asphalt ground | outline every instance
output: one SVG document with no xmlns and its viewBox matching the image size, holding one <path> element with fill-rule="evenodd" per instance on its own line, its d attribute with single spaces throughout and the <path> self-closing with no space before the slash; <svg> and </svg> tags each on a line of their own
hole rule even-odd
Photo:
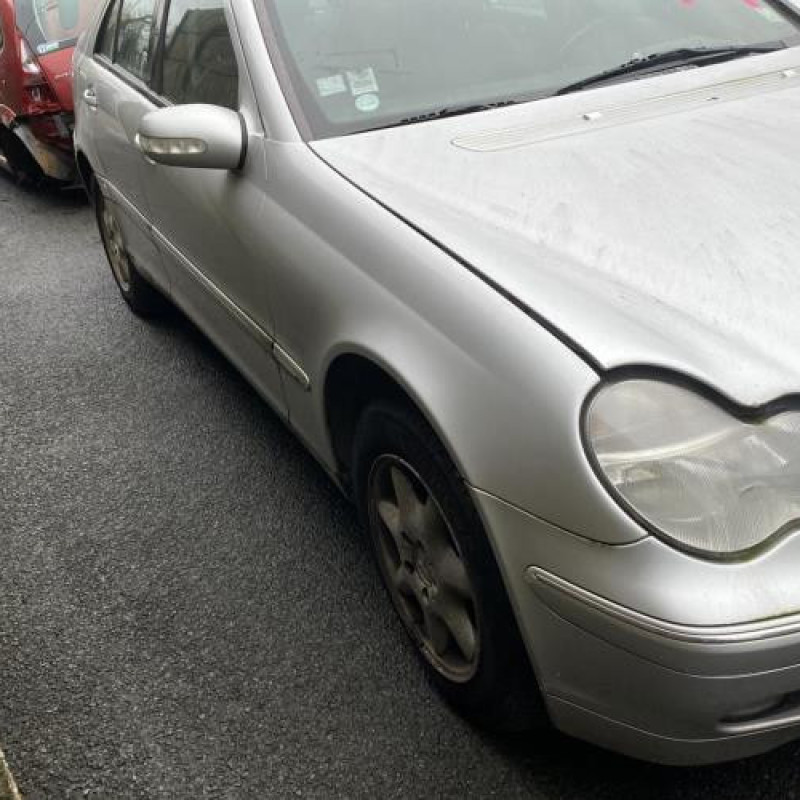
<svg viewBox="0 0 800 800">
<path fill-rule="evenodd" d="M 754 760 L 703 769 L 671 769 L 634 762 L 557 735 L 503 739 L 482 734 L 462 722 L 431 691 L 383 593 L 352 511 L 300 444 L 199 332 L 179 314 L 154 325 L 130 315 L 111 281 L 90 211 L 79 195 L 23 191 L 0 176 L 0 742 L 25 798 L 215 798 L 222 800 L 272 798 L 653 798 L 666 798 L 800 798 L 800 746 L 793 745 Z"/>
</svg>

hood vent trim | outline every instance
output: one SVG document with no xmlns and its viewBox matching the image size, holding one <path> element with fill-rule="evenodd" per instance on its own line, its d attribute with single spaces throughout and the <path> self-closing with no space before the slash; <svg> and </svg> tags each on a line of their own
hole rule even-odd
<svg viewBox="0 0 800 800">
<path fill-rule="evenodd" d="M 469 151 L 487 153 L 519 148 L 557 139 L 588 133 L 601 129 L 675 113 L 698 109 L 711 103 L 729 102 L 750 96 L 797 87 L 800 83 L 800 65 L 794 67 L 714 84 L 697 89 L 665 95 L 627 105 L 585 110 L 577 115 L 558 118 L 546 123 L 466 134 L 451 140 L 454 146 Z"/>
</svg>

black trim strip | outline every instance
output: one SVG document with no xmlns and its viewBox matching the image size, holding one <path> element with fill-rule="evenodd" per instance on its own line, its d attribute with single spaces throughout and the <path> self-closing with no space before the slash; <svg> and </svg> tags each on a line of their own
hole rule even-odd
<svg viewBox="0 0 800 800">
<path fill-rule="evenodd" d="M 235 171 L 239 171 L 243 170 L 246 164 L 249 148 L 249 134 L 244 116 L 239 111 L 238 115 L 241 127 L 242 135 L 242 144 L 241 157 Z"/>
<path fill-rule="evenodd" d="M 96 63 L 129 87 L 137 92 L 154 105 L 163 108 L 171 105 L 140 80 L 109 60 L 105 55 L 95 53 L 92 57 Z"/>
<path fill-rule="evenodd" d="M 796 8 L 792 6 L 784 0 L 767 0 L 767 4 L 778 10 L 778 12 L 788 16 L 800 29 L 800 11 Z"/>
</svg>

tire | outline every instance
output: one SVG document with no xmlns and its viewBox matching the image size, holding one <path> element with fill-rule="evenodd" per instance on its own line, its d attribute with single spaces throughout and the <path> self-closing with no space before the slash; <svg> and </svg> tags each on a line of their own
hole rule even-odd
<svg viewBox="0 0 800 800">
<path fill-rule="evenodd" d="M 5 160 L 7 169 L 12 177 L 17 178 L 12 164 L 7 152 L 7 145 L 5 144 L 6 130 L 1 124 L 0 127 L 0 156 Z"/>
<path fill-rule="evenodd" d="M 98 184 L 93 182 L 91 196 L 94 201 L 99 231 L 113 277 L 123 298 L 134 313 L 143 318 L 152 318 L 164 315 L 170 308 L 169 302 L 137 269 L 126 247 L 122 230 L 117 218 L 113 205 L 107 202 Z"/>
<path fill-rule="evenodd" d="M 0 125 L 0 153 L 5 157 L 8 168 L 17 184 L 29 184 L 35 187 L 44 184 L 46 180 L 44 173 L 23 142 L 11 131 Z"/>
<path fill-rule="evenodd" d="M 356 433 L 353 457 L 354 486 L 362 521 L 368 533 L 380 573 L 394 606 L 419 653 L 431 682 L 454 708 L 471 721 L 495 731 L 518 732 L 547 726 L 548 718 L 490 543 L 462 478 L 427 422 L 417 412 L 389 402 L 370 406 L 361 417 Z"/>
</svg>

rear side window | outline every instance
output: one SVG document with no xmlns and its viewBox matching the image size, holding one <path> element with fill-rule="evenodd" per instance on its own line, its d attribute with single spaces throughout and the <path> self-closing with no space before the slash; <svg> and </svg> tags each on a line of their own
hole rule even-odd
<svg viewBox="0 0 800 800">
<path fill-rule="evenodd" d="M 105 56 L 110 60 L 113 60 L 114 47 L 118 25 L 118 21 L 120 6 L 120 2 L 117 0 L 110 5 L 103 22 L 101 31 L 98 38 L 97 48 L 97 52 Z"/>
<path fill-rule="evenodd" d="M 238 110 L 238 99 L 239 77 L 233 44 L 226 20 L 222 0 L 172 0 L 167 16 L 162 65 L 162 94 L 176 104 L 206 103 Z"/>
<path fill-rule="evenodd" d="M 116 54 L 114 60 L 120 67 L 145 82 L 149 81 L 152 57 L 155 41 L 153 36 L 154 26 L 154 15 L 156 0 L 123 0 L 118 23 Z"/>
<path fill-rule="evenodd" d="M 16 0 L 15 4 L 17 26 L 24 36 L 27 43 L 37 55 L 44 55 L 74 46 L 80 36 L 90 25 L 99 0 Z"/>
</svg>

